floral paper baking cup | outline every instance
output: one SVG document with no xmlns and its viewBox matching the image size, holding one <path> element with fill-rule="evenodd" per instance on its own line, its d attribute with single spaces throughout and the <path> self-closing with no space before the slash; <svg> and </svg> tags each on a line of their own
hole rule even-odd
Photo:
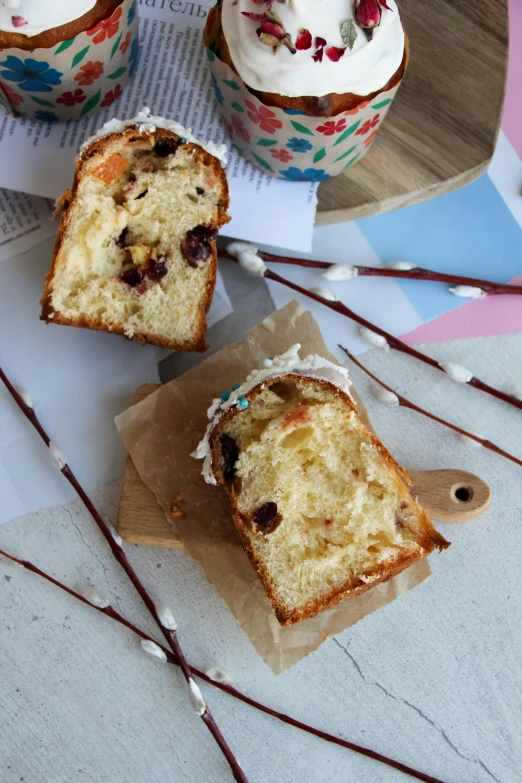
<svg viewBox="0 0 522 783">
<path fill-rule="evenodd" d="M 34 119 L 53 122 L 79 119 L 112 103 L 121 95 L 123 88 L 136 69 L 138 56 L 137 0 L 124 0 L 109 17 L 101 21 L 93 28 L 48 49 L 40 48 L 29 51 L 11 47 L 0 51 L 0 100 L 8 106 L 15 115 L 26 115 Z"/>
<path fill-rule="evenodd" d="M 288 110 L 266 105 L 250 92 L 240 77 L 211 50 L 206 49 L 215 95 L 221 111 L 227 131 L 241 155 L 269 174 L 293 181 L 309 180 L 319 182 L 342 173 L 365 156 L 375 139 L 399 86 L 400 81 L 391 89 L 381 91 L 369 101 L 363 101 L 355 108 L 327 118 L 307 116 L 302 111 Z"/>
</svg>

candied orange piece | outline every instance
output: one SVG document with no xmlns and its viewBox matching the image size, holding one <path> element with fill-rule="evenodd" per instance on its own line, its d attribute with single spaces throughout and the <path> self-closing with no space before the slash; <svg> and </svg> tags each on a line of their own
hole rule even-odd
<svg viewBox="0 0 522 783">
<path fill-rule="evenodd" d="M 92 174 L 107 184 L 110 184 L 120 177 L 123 172 L 127 169 L 129 165 L 119 154 L 116 153 L 111 155 L 102 163 L 93 170 Z"/>
</svg>

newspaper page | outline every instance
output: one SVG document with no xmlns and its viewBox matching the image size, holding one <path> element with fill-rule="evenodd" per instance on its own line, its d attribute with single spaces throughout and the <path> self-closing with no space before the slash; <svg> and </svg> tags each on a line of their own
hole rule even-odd
<svg viewBox="0 0 522 783">
<path fill-rule="evenodd" d="M 79 121 L 62 124 L 13 117 L 0 106 L 0 186 L 54 199 L 71 184 L 75 156 L 81 144 L 109 119 L 133 117 L 146 104 L 153 114 L 175 119 L 191 130 L 197 138 L 228 144 L 230 150 L 228 172 L 231 194 L 231 223 L 224 229 L 227 235 L 254 242 L 268 241 L 272 245 L 305 252 L 310 251 L 316 204 L 316 184 L 288 182 L 269 176 L 241 158 L 231 145 L 221 122 L 208 68 L 202 34 L 207 13 L 213 3 L 209 0 L 193 3 L 186 0 L 139 0 L 140 53 L 136 75 L 117 101 L 103 111 Z"/>
<path fill-rule="evenodd" d="M 0 261 L 26 251 L 32 247 L 55 233 L 57 227 L 52 224 L 50 219 L 53 211 L 53 202 L 47 199 L 29 196 L 28 194 L 0 188 Z"/>
</svg>

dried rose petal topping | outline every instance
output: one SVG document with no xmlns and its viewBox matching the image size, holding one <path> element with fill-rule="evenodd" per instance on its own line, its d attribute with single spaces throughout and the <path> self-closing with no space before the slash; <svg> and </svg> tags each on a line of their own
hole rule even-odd
<svg viewBox="0 0 522 783">
<path fill-rule="evenodd" d="M 21 16 L 15 16 L 13 15 L 11 19 L 13 27 L 18 28 L 22 27 L 28 24 L 28 22 Z"/>
<path fill-rule="evenodd" d="M 334 62 L 338 62 L 344 54 L 347 48 L 340 48 L 331 46 L 326 50 L 326 54 L 330 60 Z"/>
<path fill-rule="evenodd" d="M 394 10 L 390 8 L 387 3 L 386 0 L 379 0 L 381 6 L 390 11 L 392 11 Z"/>
<path fill-rule="evenodd" d="M 296 48 L 299 50 L 307 50 L 311 48 L 312 44 L 312 37 L 310 31 L 306 29 L 302 28 L 299 32 L 296 41 Z"/>
<path fill-rule="evenodd" d="M 312 59 L 316 62 L 322 62 L 324 49 L 320 47 L 314 55 L 312 55 Z"/>
<path fill-rule="evenodd" d="M 283 27 L 279 24 L 274 22 L 265 20 L 261 25 L 261 32 L 273 36 L 279 40 L 283 39 L 285 35 L 285 31 Z"/>
<path fill-rule="evenodd" d="M 326 46 L 327 45 L 327 41 L 324 39 L 320 37 L 316 37 L 315 41 L 315 45 L 317 48 L 321 48 Z"/>
<path fill-rule="evenodd" d="M 382 12 L 378 0 L 357 0 L 355 7 L 355 18 L 357 23 L 360 27 L 372 29 L 376 27 L 380 24 Z"/>
<path fill-rule="evenodd" d="M 266 13 L 241 12 L 244 16 L 251 20 L 256 21 L 262 21 L 266 18 Z"/>
</svg>

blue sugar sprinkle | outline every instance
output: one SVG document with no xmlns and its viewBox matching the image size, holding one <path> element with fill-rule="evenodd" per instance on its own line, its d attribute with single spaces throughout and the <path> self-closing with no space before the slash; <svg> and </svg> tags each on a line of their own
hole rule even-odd
<svg viewBox="0 0 522 783">
<path fill-rule="evenodd" d="M 240 396 L 238 400 L 238 407 L 242 409 L 246 409 L 249 405 L 249 403 L 244 396 Z"/>
<path fill-rule="evenodd" d="M 232 387 L 232 391 L 235 391 L 240 388 L 240 384 L 234 384 Z"/>
<path fill-rule="evenodd" d="M 229 400 L 230 396 L 230 392 L 228 391 L 224 391 L 221 395 L 221 399 L 226 402 L 227 401 Z"/>
</svg>

